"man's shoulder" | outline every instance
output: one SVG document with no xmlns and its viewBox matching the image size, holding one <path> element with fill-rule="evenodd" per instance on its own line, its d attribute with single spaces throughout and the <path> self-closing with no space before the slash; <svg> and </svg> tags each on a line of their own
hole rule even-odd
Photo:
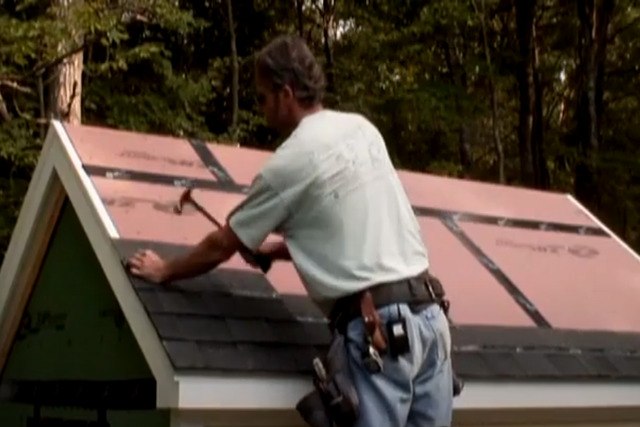
<svg viewBox="0 0 640 427">
<path fill-rule="evenodd" d="M 304 119 L 294 133 L 296 136 L 314 139 L 315 138 L 321 138 L 325 135 L 332 135 L 348 129 L 352 127 L 365 126 L 375 127 L 371 121 L 362 114 L 357 112 L 331 109 L 324 109 Z"/>
<path fill-rule="evenodd" d="M 304 119 L 298 127 L 278 149 L 283 155 L 308 156 L 315 156 L 319 153 L 325 152 L 342 143 L 346 140 L 373 137 L 382 138 L 376 126 L 362 114 L 355 112 L 325 109 Z"/>
<path fill-rule="evenodd" d="M 284 179 L 290 182 L 297 179 L 301 180 L 314 172 L 323 157 L 337 146 L 355 138 L 383 139 L 375 125 L 361 113 L 328 109 L 324 109 L 307 117 L 299 125 L 274 152 L 264 166 L 262 172 L 263 176 L 274 185 L 278 186 L 278 182 Z"/>
</svg>

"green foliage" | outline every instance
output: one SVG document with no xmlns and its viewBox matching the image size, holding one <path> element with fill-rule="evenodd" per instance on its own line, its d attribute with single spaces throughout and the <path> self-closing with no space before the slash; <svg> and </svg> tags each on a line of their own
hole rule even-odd
<svg viewBox="0 0 640 427">
<path fill-rule="evenodd" d="M 253 87 L 253 54 L 276 34 L 299 32 L 295 3 L 270 0 L 233 0 L 240 78 L 238 127 L 231 129 L 231 53 L 225 1 L 124 0 L 116 3 L 105 0 L 73 1 L 65 9 L 43 0 L 0 0 L 0 91 L 11 118 L 0 126 L 0 252 L 6 245 L 42 139 L 42 113 L 38 84 L 42 75 L 45 99 L 52 69 L 61 56 L 80 46 L 84 53 L 83 122 L 146 132 L 191 136 L 228 143 L 273 149 L 281 140 L 265 123 L 255 106 Z M 497 156 L 492 137 L 489 71 L 484 50 L 481 22 L 485 22 L 498 104 L 498 128 L 504 148 L 506 177 L 510 184 L 520 184 L 520 155 L 518 131 L 519 90 L 516 72 L 519 56 L 515 2 L 506 0 L 475 0 L 477 11 L 470 0 L 391 1 L 387 0 L 335 0 L 335 15 L 331 17 L 331 44 L 334 90 L 327 97 L 327 106 L 361 112 L 380 127 L 397 167 L 490 181 L 498 180 Z M 640 249 L 640 197 L 639 185 L 640 94 L 640 4 L 627 0 L 617 2 L 607 47 L 601 141 L 597 157 L 598 192 L 602 192 L 599 205 L 590 207 L 611 227 Z M 568 192 L 574 188 L 575 166 L 581 157 L 575 145 L 578 30 L 579 24 L 575 4 L 554 0 L 540 0 L 536 11 L 537 69 L 542 90 L 544 151 L 553 189 Z M 304 1 L 302 33 L 326 67 L 320 3 Z"/>
<path fill-rule="evenodd" d="M 0 135 L 0 263 L 7 248 L 11 234 L 21 206 L 24 195 L 28 187 L 31 175 L 39 155 L 40 145 L 32 127 L 29 122 L 17 119 L 3 125 Z"/>
<path fill-rule="evenodd" d="M 206 75 L 197 80 L 174 74 L 169 60 L 163 56 L 161 51 L 150 52 L 148 56 L 140 54 L 140 50 L 132 49 L 126 52 L 130 55 L 125 63 L 128 68 L 118 73 L 109 71 L 113 76 L 110 80 L 96 79 L 94 84 L 88 86 L 85 93 L 84 111 L 85 121 L 117 128 L 131 129 L 142 132 L 156 132 L 177 135 L 182 134 L 203 137 L 212 137 L 206 130 L 205 119 L 203 112 L 209 99 L 208 89 L 209 83 Z"/>
</svg>

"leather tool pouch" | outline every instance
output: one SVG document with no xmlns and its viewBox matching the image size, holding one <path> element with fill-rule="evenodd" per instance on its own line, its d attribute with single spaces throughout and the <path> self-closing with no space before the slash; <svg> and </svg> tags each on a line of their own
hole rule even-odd
<svg viewBox="0 0 640 427">
<path fill-rule="evenodd" d="M 345 339 L 343 335 L 335 331 L 328 352 L 324 358 L 315 358 L 313 362 L 315 372 L 313 378 L 314 390 L 302 398 L 296 405 L 296 409 L 307 424 L 313 427 L 350 427 L 354 425 L 360 414 L 360 406 L 356 390 L 352 382 L 347 356 Z"/>
<path fill-rule="evenodd" d="M 370 291 L 366 291 L 361 294 L 359 306 L 365 329 L 365 345 L 363 349 L 362 361 L 367 370 L 372 374 L 380 373 L 383 369 L 383 361 L 381 355 L 385 353 L 387 349 L 387 342 L 383 331 L 381 319 L 374 303 L 373 297 Z"/>
<path fill-rule="evenodd" d="M 360 308 L 362 319 L 363 319 L 367 335 L 373 346 L 379 353 L 383 353 L 387 348 L 387 344 L 384 336 L 380 317 L 376 309 L 371 292 L 366 290 L 362 295 L 360 302 Z"/>
</svg>

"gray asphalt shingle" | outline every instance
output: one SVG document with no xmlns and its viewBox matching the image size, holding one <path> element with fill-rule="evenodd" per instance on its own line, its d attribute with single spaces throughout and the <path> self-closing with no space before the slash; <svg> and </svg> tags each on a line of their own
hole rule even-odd
<svg viewBox="0 0 640 427">
<path fill-rule="evenodd" d="M 176 370 L 205 370 L 255 372 L 310 373 L 312 357 L 320 354 L 329 341 L 330 336 L 326 320 L 318 308 L 307 297 L 296 295 L 279 295 L 263 274 L 253 271 L 228 269 L 222 267 L 199 277 L 163 286 L 151 285 L 131 277 L 131 282 L 153 323 Z M 547 379 L 640 378 L 640 335 L 586 331 L 567 331 L 548 328 L 461 326 L 455 325 L 452 329 L 454 369 L 461 378 L 500 379 Z M 141 242 L 120 240 L 114 242 L 123 259 L 135 251 Z M 174 254 L 185 249 L 174 245 L 144 242 L 145 246 L 167 255 Z"/>
</svg>

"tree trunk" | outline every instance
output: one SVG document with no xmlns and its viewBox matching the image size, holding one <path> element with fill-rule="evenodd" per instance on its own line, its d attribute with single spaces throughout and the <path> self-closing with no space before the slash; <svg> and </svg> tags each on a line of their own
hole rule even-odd
<svg viewBox="0 0 640 427">
<path fill-rule="evenodd" d="M 297 21 L 298 31 L 300 37 L 304 37 L 303 12 L 303 6 L 304 0 L 296 0 Z"/>
<path fill-rule="evenodd" d="M 544 139 L 544 124 L 543 101 L 543 90 L 539 75 L 539 56 L 535 25 L 536 24 L 532 23 L 533 53 L 534 51 L 533 70 L 534 102 L 534 116 L 531 143 L 533 162 L 532 166 L 534 173 L 534 187 L 541 189 L 550 189 L 550 176 L 547 164 L 546 153 Z"/>
<path fill-rule="evenodd" d="M 232 0 L 227 0 L 227 9 L 230 38 L 232 75 L 232 108 L 231 131 L 235 139 L 237 129 L 239 109 L 239 67 L 236 42 L 235 29 L 232 6 Z"/>
<path fill-rule="evenodd" d="M 577 140 L 579 158 L 575 173 L 575 191 L 577 198 L 594 209 L 598 202 L 598 191 L 596 183 L 596 164 L 601 135 L 601 120 L 603 112 L 602 98 L 603 90 L 604 68 L 608 32 L 614 5 L 614 0 L 578 0 L 577 5 L 580 25 L 579 34 L 579 52 L 576 127 L 575 133 Z"/>
<path fill-rule="evenodd" d="M 498 116 L 497 93 L 494 82 L 489 43 L 486 30 L 485 17 L 485 1 L 481 0 L 482 11 L 478 10 L 475 0 L 471 0 L 472 4 L 481 24 L 485 57 L 488 69 L 488 80 L 491 99 L 492 115 L 492 131 L 493 141 L 498 163 L 498 167 L 499 183 L 503 184 L 506 182 L 505 173 L 505 165 L 504 152 L 499 131 Z"/>
<path fill-rule="evenodd" d="M 7 122 L 11 120 L 11 117 L 9 113 L 8 108 L 4 99 L 1 92 L 0 93 L 0 118 L 1 118 L 3 122 Z"/>
<path fill-rule="evenodd" d="M 458 140 L 459 146 L 459 150 L 460 162 L 462 169 L 461 178 L 472 178 L 472 174 L 473 160 L 471 152 L 470 135 L 470 131 L 469 127 L 466 123 L 462 123 L 459 130 Z"/>
<path fill-rule="evenodd" d="M 39 105 L 40 117 L 44 119 L 47 115 L 46 108 L 46 102 L 44 93 L 44 89 L 43 74 L 39 73 L 37 77 L 37 89 L 39 101 Z M 40 123 L 40 138 L 44 141 L 46 134 L 47 129 L 44 123 Z"/>
<path fill-rule="evenodd" d="M 69 57 L 58 66 L 57 77 L 54 81 L 54 88 L 53 93 L 55 97 L 55 116 L 66 122 L 73 124 L 81 124 L 81 118 L 82 77 L 83 69 L 83 51 Z"/>
<path fill-rule="evenodd" d="M 333 23 L 335 6 L 335 0 L 323 0 L 322 13 L 323 35 L 323 41 L 326 64 L 326 68 L 325 68 L 327 79 L 327 92 L 332 93 L 334 88 L 333 55 L 331 45 L 331 41 L 330 30 Z"/>
<path fill-rule="evenodd" d="M 520 105 L 518 130 L 520 170 L 522 185 L 534 185 L 532 153 L 532 141 L 534 122 L 535 101 L 536 97 L 533 64 L 533 38 L 534 19 L 536 7 L 536 1 L 514 0 L 516 9 L 516 18 L 519 52 L 519 57 L 517 71 L 517 78 L 519 90 L 519 97 Z"/>
<path fill-rule="evenodd" d="M 464 62 L 462 54 L 456 46 L 455 39 L 459 34 L 456 26 L 456 30 L 453 36 L 449 35 L 443 44 L 443 51 L 446 64 L 449 72 L 448 74 L 451 84 L 460 88 L 467 95 L 468 91 L 467 76 L 464 67 Z M 464 114 L 461 100 L 456 95 L 455 102 L 456 115 L 461 118 L 460 128 L 458 130 L 458 148 L 462 170 L 460 178 L 470 178 L 472 175 L 473 159 L 471 151 L 471 132 L 467 124 L 464 119 Z M 452 52 L 452 44 L 455 51 L 456 52 Z"/>
<path fill-rule="evenodd" d="M 80 49 L 79 51 L 66 57 L 57 65 L 52 69 L 53 77 L 49 91 L 50 95 L 50 112 L 50 117 L 73 124 L 80 124 L 82 119 L 81 112 L 82 88 L 83 61 L 84 49 Z M 67 52 L 74 46 L 81 46 L 83 43 L 83 35 L 72 28 L 70 28 L 71 37 L 69 41 L 61 44 L 58 48 L 60 54 Z M 60 8 L 60 14 L 59 18 L 62 20 L 68 20 L 66 16 L 66 10 L 74 0 L 56 0 L 57 4 Z"/>
</svg>

